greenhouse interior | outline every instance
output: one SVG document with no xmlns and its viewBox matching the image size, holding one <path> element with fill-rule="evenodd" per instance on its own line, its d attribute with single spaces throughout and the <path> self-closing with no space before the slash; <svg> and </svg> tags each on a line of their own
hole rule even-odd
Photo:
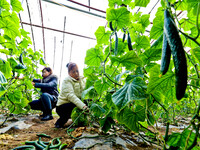
<svg viewBox="0 0 200 150">
<path fill-rule="evenodd" d="M 200 144 L 200 0 L 0 0 L 0 150 L 61 150 L 66 149 L 113 150 L 199 150 Z"/>
</svg>

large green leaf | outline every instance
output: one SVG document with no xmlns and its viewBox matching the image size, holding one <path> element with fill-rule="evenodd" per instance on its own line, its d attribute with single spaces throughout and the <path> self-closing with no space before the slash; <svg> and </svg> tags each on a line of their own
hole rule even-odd
<svg viewBox="0 0 200 150">
<path fill-rule="evenodd" d="M 128 8 L 123 7 L 116 9 L 112 8 L 108 8 L 107 10 L 107 14 L 106 12 L 107 16 L 106 17 L 107 21 L 112 22 L 114 27 L 117 27 L 117 29 L 122 29 L 122 28 L 127 26 L 128 24 L 129 26 L 130 20 L 130 12 L 126 9 Z"/>
<path fill-rule="evenodd" d="M 94 89 L 94 86 L 90 86 L 89 88 L 85 89 L 82 93 L 82 94 L 81 98 L 84 99 L 85 99 L 86 95 L 93 89 Z"/>
<path fill-rule="evenodd" d="M 199 62 L 200 64 L 200 47 L 198 47 L 191 50 L 192 53 L 196 58 Z"/>
<path fill-rule="evenodd" d="M 106 33 L 105 28 L 104 26 L 98 26 L 100 27 L 96 30 L 95 34 L 97 41 L 98 44 L 108 44 L 109 42 L 109 40 L 111 33 L 110 31 L 107 31 Z"/>
<path fill-rule="evenodd" d="M 171 90 L 175 85 L 175 80 L 174 78 L 175 74 L 169 69 L 167 73 L 164 75 L 160 77 L 160 69 L 159 65 L 157 65 L 153 67 L 150 71 L 150 77 L 148 86 L 147 91 L 147 93 L 151 93 L 155 91 L 154 90 L 162 91 L 164 95 L 168 90 Z"/>
<path fill-rule="evenodd" d="M 22 98 L 22 92 L 23 91 L 19 90 L 16 89 L 15 91 L 8 93 L 9 99 L 14 103 L 20 103 L 20 99 Z"/>
<path fill-rule="evenodd" d="M 10 16 L 10 20 L 12 20 L 19 29 L 20 25 L 20 23 L 19 25 L 20 20 L 17 15 L 16 12 L 13 11 L 11 15 Z"/>
<path fill-rule="evenodd" d="M 142 61 L 143 59 L 143 63 L 145 64 L 148 64 L 152 61 L 157 61 L 161 59 L 161 51 L 163 50 L 159 49 L 151 48 L 147 50 L 141 55 L 140 54 Z"/>
<path fill-rule="evenodd" d="M 128 103 L 134 100 L 141 100 L 146 98 L 147 96 L 146 91 L 147 87 L 145 82 L 139 77 L 135 77 L 131 83 L 125 83 L 125 85 L 113 94 L 112 99 L 114 103 L 117 107 L 120 110 L 124 108 Z"/>
<path fill-rule="evenodd" d="M 146 36 L 139 36 L 139 37 L 135 39 L 135 45 L 133 46 L 135 46 L 137 50 L 144 49 L 146 49 L 150 47 L 150 41 L 148 37 Z"/>
<path fill-rule="evenodd" d="M 98 117 L 103 115 L 106 111 L 106 110 L 99 105 L 95 103 L 94 103 L 90 106 L 90 110 L 94 113 L 94 115 Z"/>
<path fill-rule="evenodd" d="M 99 80 L 94 83 L 94 87 L 97 92 L 99 95 L 103 94 L 103 92 L 107 91 L 110 85 L 106 82 L 104 78 L 101 80 Z"/>
<path fill-rule="evenodd" d="M 159 7 L 157 12 L 156 15 L 156 16 L 153 21 L 153 25 L 150 32 L 150 39 L 158 39 L 163 32 L 164 21 L 164 17 L 163 8 L 161 7 Z"/>
<path fill-rule="evenodd" d="M 142 106 L 138 105 L 137 105 L 134 111 L 137 116 L 138 120 L 139 121 L 140 121 L 144 122 L 146 117 L 145 112 L 145 110 L 146 108 Z"/>
<path fill-rule="evenodd" d="M 23 97 L 22 96 L 20 103 L 21 108 L 22 107 L 26 107 L 27 106 L 29 102 L 28 99 L 27 99 Z"/>
<path fill-rule="evenodd" d="M 142 7 L 146 7 L 150 1 L 151 0 L 135 0 L 135 5 L 138 6 Z"/>
<path fill-rule="evenodd" d="M 3 54 L 9 55 L 10 53 L 10 51 L 6 49 L 0 49 L 0 53 L 5 53 Z"/>
<path fill-rule="evenodd" d="M 14 22 L 9 19 L 5 18 L 2 18 L 0 22 L 1 23 L 3 24 L 0 25 L 2 29 L 3 29 L 5 34 L 14 39 L 15 38 L 18 36 L 20 37 L 21 35 L 18 29 L 18 27 Z"/>
<path fill-rule="evenodd" d="M 112 111 L 110 111 L 105 117 L 100 120 L 100 124 L 102 128 L 103 131 L 106 132 L 111 128 L 111 125 L 115 124 L 114 119 L 113 121 Z"/>
<path fill-rule="evenodd" d="M 7 61 L 6 60 L 4 64 L 1 60 L 0 62 L 0 71 L 4 74 L 6 78 L 10 78 L 12 74 L 12 68 L 10 66 L 9 62 Z"/>
<path fill-rule="evenodd" d="M 8 11 L 9 9 L 10 11 L 10 6 L 8 2 L 6 1 L 8 0 L 0 0 L 0 8 L 2 8 Z"/>
<path fill-rule="evenodd" d="M 142 24 L 142 25 L 144 29 L 150 24 L 149 17 L 150 19 L 150 15 L 148 14 L 144 14 L 146 15 L 142 15 L 139 19 L 139 23 Z"/>
<path fill-rule="evenodd" d="M 87 64 L 89 66 L 100 66 L 100 65 L 103 60 L 103 54 L 101 49 L 99 48 L 92 48 L 88 50 L 87 49 L 85 60 L 85 64 Z"/>
<path fill-rule="evenodd" d="M 188 19 L 183 18 L 183 19 L 180 20 L 181 27 L 185 30 L 183 31 L 190 31 L 191 29 L 194 25 L 190 23 L 192 22 L 192 21 Z"/>
<path fill-rule="evenodd" d="M 192 144 L 195 138 L 195 134 L 193 131 L 192 133 L 191 130 L 186 129 L 181 133 L 173 133 L 170 135 L 168 140 L 167 143 L 169 146 L 178 147 L 178 150 L 181 150 L 185 148 L 186 141 L 188 140 L 187 149 Z M 190 136 L 188 139 L 189 134 Z M 191 136 L 190 133 L 190 131 L 191 132 Z"/>
<path fill-rule="evenodd" d="M 138 118 L 136 114 L 137 113 L 135 113 L 130 109 L 125 109 L 124 113 L 123 117 L 124 115 L 124 121 L 126 126 L 130 129 L 135 132 L 138 132 L 139 128 L 138 122 Z"/>
<path fill-rule="evenodd" d="M 114 104 L 112 100 L 112 96 L 111 93 L 107 93 L 105 97 L 106 102 L 106 106 L 109 108 L 112 108 L 110 107 L 114 106 Z"/>
<path fill-rule="evenodd" d="M 18 0 L 11 0 L 11 5 L 13 10 L 19 13 L 22 9 L 23 11 L 22 5 L 21 7 L 21 2 Z"/>
<path fill-rule="evenodd" d="M 142 65 L 142 61 L 141 60 L 136 54 L 134 51 L 130 51 L 128 52 L 124 55 L 120 57 L 112 56 L 110 58 L 112 63 L 116 63 L 114 62 L 120 63 L 129 70 L 129 69 L 133 69 L 134 65 L 142 66 L 140 65 Z"/>
</svg>

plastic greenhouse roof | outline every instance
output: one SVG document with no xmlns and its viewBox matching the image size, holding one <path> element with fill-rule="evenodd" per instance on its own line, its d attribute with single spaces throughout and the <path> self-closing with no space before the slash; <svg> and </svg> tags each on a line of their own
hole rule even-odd
<svg viewBox="0 0 200 150">
<path fill-rule="evenodd" d="M 106 15 L 106 10 L 108 7 L 108 0 L 21 0 L 22 6 L 25 11 L 21 11 L 19 15 L 21 23 L 22 28 L 29 32 L 33 43 L 31 47 L 35 50 L 42 50 L 44 53 L 44 58 L 46 62 L 53 70 L 54 74 L 58 75 L 60 82 L 67 74 L 66 64 L 70 61 L 74 62 L 78 64 L 81 76 L 83 73 L 84 63 L 84 59 L 86 54 L 86 50 L 96 45 L 95 32 L 99 26 L 107 26 Z M 139 10 L 142 12 L 149 13 L 151 10 L 150 21 L 152 21 L 156 12 L 158 5 L 154 8 L 155 4 L 159 2 L 159 1 L 151 1 L 146 8 L 135 8 L 135 11 Z"/>
</svg>

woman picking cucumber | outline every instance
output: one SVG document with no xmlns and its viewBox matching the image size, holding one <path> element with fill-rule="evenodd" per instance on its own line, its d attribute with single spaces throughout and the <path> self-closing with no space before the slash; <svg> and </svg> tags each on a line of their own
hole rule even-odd
<svg viewBox="0 0 200 150">
<path fill-rule="evenodd" d="M 68 72 L 69 76 L 65 78 L 63 82 L 62 81 L 62 86 L 61 90 L 56 107 L 56 111 L 60 118 L 59 118 L 55 124 L 56 129 L 57 128 L 63 128 L 66 122 L 69 125 L 73 122 L 69 120 L 72 112 L 73 108 L 77 106 L 78 108 L 83 110 L 87 109 L 88 111 L 88 107 L 81 101 L 81 96 L 83 89 L 84 91 L 85 83 L 82 76 L 81 78 L 79 75 L 79 72 L 77 64 L 71 62 L 67 64 Z"/>
</svg>

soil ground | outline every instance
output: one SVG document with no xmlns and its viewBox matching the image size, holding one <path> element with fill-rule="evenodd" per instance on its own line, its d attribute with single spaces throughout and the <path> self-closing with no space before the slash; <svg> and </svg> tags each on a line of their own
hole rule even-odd
<svg viewBox="0 0 200 150">
<path fill-rule="evenodd" d="M 42 137 L 43 142 L 44 141 L 49 141 L 57 137 L 62 137 L 61 142 L 67 144 L 66 150 L 67 149 L 72 149 L 74 145 L 77 140 L 68 135 L 66 131 L 67 131 L 66 128 L 55 128 L 54 125 L 56 121 L 59 118 L 55 115 L 53 120 L 45 121 L 41 121 L 37 116 L 32 117 L 28 116 L 25 117 L 27 118 L 25 122 L 27 124 L 32 124 L 32 126 L 26 129 L 16 129 L 12 127 L 6 132 L 2 134 L 0 134 L 0 150 L 9 150 L 21 145 L 25 145 L 25 141 L 33 141 L 38 140 L 38 138 L 37 134 L 44 133 L 51 136 L 51 139 L 46 138 Z M 94 133 L 96 133 L 101 134 L 98 128 L 90 127 L 77 127 L 75 131 L 72 132 L 72 135 L 75 137 L 81 136 L 83 132 Z M 137 147 L 129 145 L 127 147 L 128 149 L 133 150 L 144 150 L 142 149 L 150 150 L 155 149 L 155 147 L 151 147 L 141 143 L 137 143 L 138 145 Z M 120 150 L 124 148 L 117 147 L 112 149 L 116 150 Z M 95 150 L 98 149 L 97 147 Z"/>
</svg>

